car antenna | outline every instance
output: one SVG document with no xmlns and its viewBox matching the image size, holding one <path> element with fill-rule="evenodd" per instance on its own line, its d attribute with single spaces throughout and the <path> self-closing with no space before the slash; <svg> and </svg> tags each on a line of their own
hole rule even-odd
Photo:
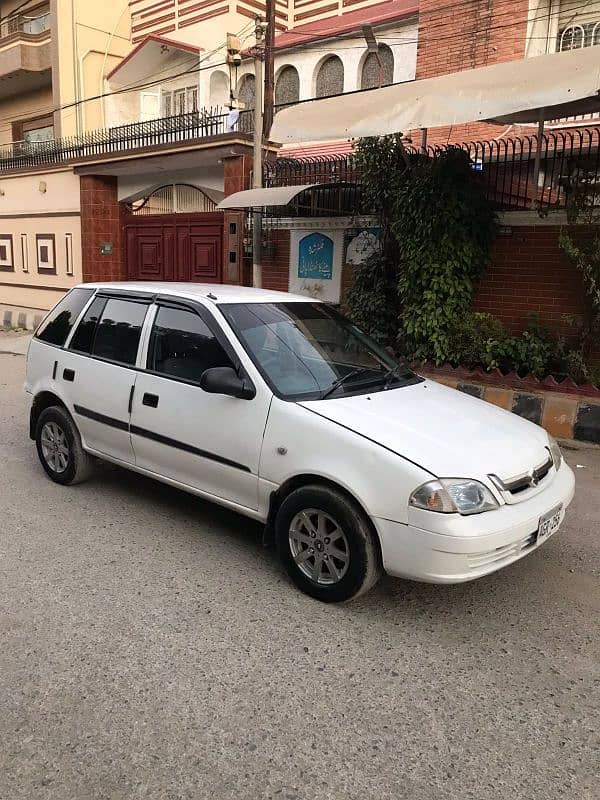
<svg viewBox="0 0 600 800">
<path fill-rule="evenodd" d="M 216 300 L 218 299 L 216 295 L 215 295 L 211 292 L 209 292 L 207 296 L 208 298 L 212 300 Z"/>
</svg>

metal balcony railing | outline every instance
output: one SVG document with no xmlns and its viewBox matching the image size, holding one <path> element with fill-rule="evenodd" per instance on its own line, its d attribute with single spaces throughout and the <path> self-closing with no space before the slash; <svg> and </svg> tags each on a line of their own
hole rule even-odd
<svg viewBox="0 0 600 800">
<path fill-rule="evenodd" d="M 500 140 L 466 143 L 441 147 L 430 147 L 424 155 L 411 145 L 405 148 L 413 158 L 425 157 L 435 158 L 450 147 L 458 147 L 466 151 L 485 188 L 487 194 L 498 211 L 537 210 L 543 213 L 553 209 L 565 209 L 570 193 L 582 186 L 600 187 L 600 127 L 548 132 L 542 138 L 539 176 L 535 186 L 535 162 L 537 147 L 537 137 L 533 135 Z M 323 184 L 343 190 L 345 201 L 337 202 L 330 193 L 319 215 L 332 213 L 337 205 L 346 214 L 366 214 L 371 210 L 363 207 L 360 191 L 355 193 L 356 203 L 353 209 L 348 207 L 349 187 L 353 185 L 360 189 L 361 177 L 354 155 L 274 160 L 265 167 L 264 181 L 266 186 Z M 306 202 L 302 195 L 296 203 Z"/>
<path fill-rule="evenodd" d="M 227 133 L 227 114 L 220 109 L 206 109 L 202 111 L 90 131 L 82 135 L 55 139 L 43 142 L 16 142 L 0 147 L 0 171 L 67 163 L 94 156 L 108 156 L 164 145 L 174 144 L 201 139 Z M 251 134 L 253 130 L 253 111 L 243 111 L 234 130 Z"/>
</svg>

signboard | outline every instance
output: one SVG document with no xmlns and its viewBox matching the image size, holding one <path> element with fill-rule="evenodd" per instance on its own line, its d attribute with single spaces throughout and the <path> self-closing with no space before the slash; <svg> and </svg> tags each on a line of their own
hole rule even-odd
<svg viewBox="0 0 600 800">
<path fill-rule="evenodd" d="M 299 240 L 298 278 L 302 279 L 325 280 L 331 280 L 333 276 L 333 240 L 322 233 L 312 233 Z"/>
<path fill-rule="evenodd" d="M 363 263 L 380 249 L 380 234 L 381 232 L 379 228 L 371 228 L 359 231 L 348 243 L 346 255 L 346 263 L 353 265 L 359 265 Z"/>
</svg>

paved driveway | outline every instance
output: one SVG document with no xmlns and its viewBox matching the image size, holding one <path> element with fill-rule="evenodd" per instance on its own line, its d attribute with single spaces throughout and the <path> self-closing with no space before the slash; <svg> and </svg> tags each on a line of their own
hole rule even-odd
<svg viewBox="0 0 600 800">
<path fill-rule="evenodd" d="M 460 587 L 435 587 L 385 579 L 374 592 L 350 606 L 323 606 L 296 592 L 283 575 L 271 551 L 262 550 L 258 525 L 207 503 L 116 468 L 104 467 L 90 483 L 65 489 L 46 479 L 27 435 L 23 357 L 0 354 L 0 799 L 127 800 L 300 798 L 304 800 L 445 800 L 600 799 L 600 450 L 569 452 L 569 462 L 579 464 L 575 505 L 562 532 L 537 553 L 494 576 Z"/>
</svg>

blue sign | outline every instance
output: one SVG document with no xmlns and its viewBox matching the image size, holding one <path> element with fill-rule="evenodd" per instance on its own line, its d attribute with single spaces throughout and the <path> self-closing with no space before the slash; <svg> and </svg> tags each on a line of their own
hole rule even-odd
<svg viewBox="0 0 600 800">
<path fill-rule="evenodd" d="M 298 278 L 305 279 L 331 280 L 333 273 L 333 240 L 320 233 L 313 233 L 301 239 L 299 245 Z"/>
</svg>

